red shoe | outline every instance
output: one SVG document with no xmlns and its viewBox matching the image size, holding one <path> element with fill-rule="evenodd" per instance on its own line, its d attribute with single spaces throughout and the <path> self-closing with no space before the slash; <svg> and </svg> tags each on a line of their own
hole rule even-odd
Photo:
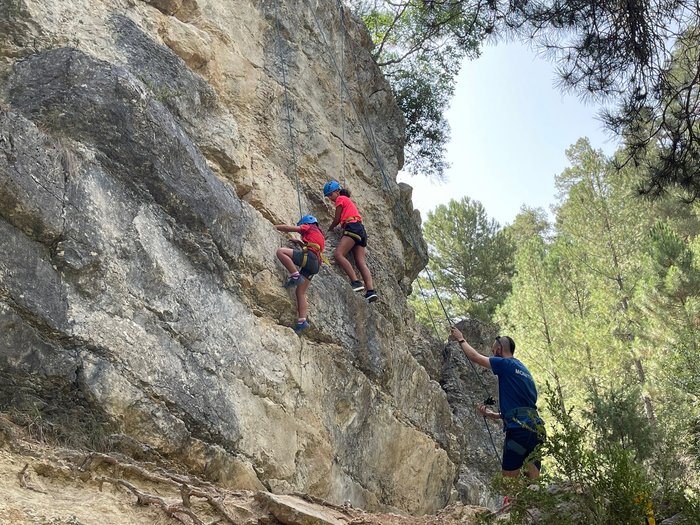
<svg viewBox="0 0 700 525">
<path fill-rule="evenodd" d="M 503 500 L 502 507 L 505 507 L 509 505 L 510 503 L 510 499 L 508 496 L 504 496 Z"/>
</svg>

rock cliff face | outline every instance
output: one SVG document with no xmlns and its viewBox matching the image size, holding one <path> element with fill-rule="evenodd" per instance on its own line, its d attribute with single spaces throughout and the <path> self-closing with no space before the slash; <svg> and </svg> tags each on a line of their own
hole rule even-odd
<svg viewBox="0 0 700 525">
<path fill-rule="evenodd" d="M 297 491 L 370 509 L 393 508 L 416 514 L 433 512 L 456 498 L 472 503 L 487 502 L 487 471 L 496 467 L 482 422 L 462 407 L 479 400 L 462 387 L 467 378 L 415 327 L 405 299 L 414 278 L 427 260 L 408 186 L 394 182 L 402 163 L 403 120 L 386 83 L 372 61 L 364 28 L 332 0 L 279 2 L 208 0 L 0 0 L 0 344 L 0 410 L 42 425 L 46 433 L 77 445 L 119 451 L 150 462 L 166 459 L 229 487 L 285 493 Z M 272 224 L 296 222 L 302 210 L 330 223 L 333 211 L 323 200 L 321 185 L 330 178 L 339 178 L 353 192 L 370 234 L 369 260 L 382 300 L 370 306 L 353 293 L 339 268 L 324 267 L 309 290 L 311 329 L 300 338 L 289 327 L 295 319 L 295 298 L 280 286 L 286 274 L 273 255 L 286 240 Z M 329 236 L 328 255 L 338 238 Z"/>
</svg>

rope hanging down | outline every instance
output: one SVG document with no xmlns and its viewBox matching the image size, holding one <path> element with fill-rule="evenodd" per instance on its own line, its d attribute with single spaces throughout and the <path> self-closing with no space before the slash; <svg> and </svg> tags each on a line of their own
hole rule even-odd
<svg viewBox="0 0 700 525">
<path fill-rule="evenodd" d="M 390 183 L 383 164 L 382 159 L 377 146 L 377 141 L 372 128 L 367 120 L 363 118 L 363 114 L 358 108 L 353 99 L 349 88 L 334 56 L 331 52 L 329 43 L 326 38 L 315 9 L 309 5 L 307 0 L 307 6 L 313 15 L 315 23 L 322 40 L 324 52 L 327 54 L 334 68 L 339 75 L 341 84 L 345 91 L 362 130 L 366 138 L 374 156 L 386 190 L 392 197 L 393 202 L 401 218 L 405 218 L 405 211 L 398 204 L 398 199 L 394 198 Z M 415 242 L 415 238 L 410 228 L 406 229 L 409 234 L 412 247 L 418 253 L 422 255 L 423 251 L 420 247 L 420 243 Z M 353 69 L 357 85 L 361 85 L 357 65 Z M 346 30 L 344 25 L 340 28 L 345 36 Z M 344 16 L 341 16 L 341 20 L 344 24 Z"/>
<path fill-rule="evenodd" d="M 440 335 L 436 324 L 431 311 L 427 300 L 426 295 L 421 284 L 419 280 L 416 280 L 420 291 L 420 294 L 424 301 L 428 315 L 434 330 L 437 339 L 440 340 Z"/>
<path fill-rule="evenodd" d="M 393 197 L 393 193 L 378 150 L 376 138 L 369 123 L 364 121 L 360 112 L 354 102 L 349 89 L 343 77 L 343 72 L 338 66 L 337 62 L 331 52 L 328 42 L 315 10 L 306 3 L 313 16 L 315 23 L 323 41 L 324 48 L 340 77 L 341 85 L 345 90 L 374 156 L 386 190 Z M 427 266 L 425 269 L 442 309 L 449 328 L 453 324 L 443 304 Z M 479 381 L 487 396 L 487 401 L 492 399 L 486 386 L 472 362 L 468 360 L 474 374 Z M 422 253 L 410 227 L 403 229 L 410 236 L 409 240 L 414 250 L 418 253 Z M 500 456 L 492 435 L 491 430 L 485 417 L 483 417 L 484 423 L 497 458 L 500 462 Z M 393 199 L 401 223 L 407 213 L 398 205 L 398 199 Z M 360 85 L 359 73 L 355 64 L 354 70 L 356 82 Z M 342 31 L 345 36 L 344 18 L 341 10 Z"/>
<path fill-rule="evenodd" d="M 299 210 L 299 216 L 303 216 L 303 211 L 301 201 L 301 195 L 300 182 L 298 174 L 296 152 L 292 126 L 292 120 L 289 97 L 289 90 L 287 78 L 287 66 L 282 47 L 282 43 L 280 23 L 279 4 L 280 0 L 275 0 L 274 8 L 275 12 L 275 21 L 277 48 L 279 58 L 282 77 L 282 82 L 284 90 L 284 104 L 286 112 L 287 127 L 289 139 L 292 161 L 292 169 L 295 180 Z"/>
<path fill-rule="evenodd" d="M 473 373 L 478 380 L 486 396 L 484 403 L 487 404 L 494 404 L 493 398 L 490 394 L 489 390 L 475 366 L 470 359 L 467 358 L 467 362 L 469 363 Z M 430 281 L 436 296 L 446 318 L 451 327 L 452 325 L 444 305 L 440 297 L 432 277 L 427 267 L 426 268 L 426 272 Z M 499 453 L 494 441 L 492 433 L 485 416 L 482 416 L 486 428 L 497 459 L 500 459 Z"/>
<path fill-rule="evenodd" d="M 342 182 L 344 187 L 346 184 L 346 149 L 345 142 L 346 138 L 345 131 L 344 95 L 343 82 L 343 76 L 345 68 L 345 52 L 346 34 L 344 29 L 342 33 L 341 50 L 340 56 L 341 56 L 339 76 L 339 96 L 340 100 L 339 105 L 339 113 L 341 124 L 341 136 L 342 152 L 343 156 L 342 161 Z M 337 0 L 337 4 L 340 14 L 342 28 L 345 28 L 345 14 L 342 0 Z"/>
</svg>

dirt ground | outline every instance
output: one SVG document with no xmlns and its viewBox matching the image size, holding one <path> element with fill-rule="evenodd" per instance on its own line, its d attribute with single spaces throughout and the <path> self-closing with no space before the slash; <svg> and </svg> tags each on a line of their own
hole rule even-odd
<svg viewBox="0 0 700 525">
<path fill-rule="evenodd" d="M 226 490 L 193 477 L 180 475 L 152 465 L 142 465 L 120 456 L 84 452 L 51 446 L 28 439 L 18 427 L 0 416 L 0 486 L 2 490 L 0 501 L 0 525 L 43 524 L 50 525 L 164 525 L 177 524 L 200 525 L 217 523 L 239 525 L 267 524 L 310 525 L 468 525 L 477 523 L 476 516 L 487 509 L 458 504 L 450 506 L 434 516 L 410 517 L 393 514 L 369 513 L 347 506 L 337 506 L 302 495 L 283 496 L 260 492 Z"/>
</svg>

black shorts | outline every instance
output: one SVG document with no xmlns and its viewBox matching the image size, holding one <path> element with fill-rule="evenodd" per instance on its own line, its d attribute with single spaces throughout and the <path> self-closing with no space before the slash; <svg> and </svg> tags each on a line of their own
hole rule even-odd
<svg viewBox="0 0 700 525">
<path fill-rule="evenodd" d="M 302 264 L 304 255 L 304 251 L 300 249 L 293 249 L 292 260 L 294 264 L 300 267 L 300 274 L 310 280 L 315 274 L 317 274 L 320 268 L 319 260 L 317 256 L 313 251 L 309 250 L 306 252 L 307 256 L 306 264 L 302 267 Z"/>
<path fill-rule="evenodd" d="M 538 446 L 544 442 L 545 437 L 542 432 L 533 431 L 526 428 L 520 428 L 516 429 L 507 429 L 505 437 L 503 451 L 502 469 L 508 471 L 512 471 L 520 469 L 524 464 L 526 460 Z M 541 462 L 539 458 L 532 457 L 531 462 L 535 464 L 539 470 L 541 467 Z"/>
<path fill-rule="evenodd" d="M 367 235 L 362 222 L 352 222 L 344 225 L 343 235 L 351 238 L 355 241 L 355 245 L 363 247 L 367 247 Z"/>
</svg>

